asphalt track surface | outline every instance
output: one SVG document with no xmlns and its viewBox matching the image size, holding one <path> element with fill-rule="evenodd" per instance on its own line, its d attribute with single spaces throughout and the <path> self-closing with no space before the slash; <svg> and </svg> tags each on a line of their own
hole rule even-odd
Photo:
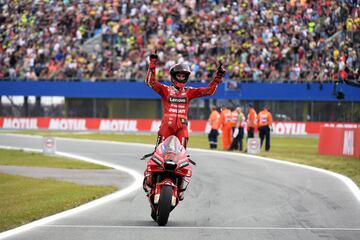
<svg viewBox="0 0 360 240">
<path fill-rule="evenodd" d="M 79 240 L 114 239 L 242 239 L 267 240 L 271 239 L 292 240 L 313 240 L 317 239 L 360 240 L 360 199 L 344 182 L 329 174 L 311 169 L 235 154 L 228 154 L 189 149 L 190 156 L 198 163 L 193 169 L 193 177 L 184 199 L 171 214 L 167 227 L 159 227 L 151 220 L 149 204 L 139 183 L 133 191 L 87 210 L 73 213 L 58 219 L 10 236 L 5 239 L 48 240 L 74 239 Z M 77 155 L 132 169 L 142 175 L 146 162 L 138 160 L 141 155 L 152 150 L 152 146 L 133 144 L 117 144 L 106 142 L 86 141 L 71 139 L 57 139 L 57 150 L 63 152 Z M 5 135 L 0 135 L 0 145 L 29 148 L 41 148 L 42 144 L 40 138 Z M 128 175 L 128 184 L 135 180 Z"/>
</svg>

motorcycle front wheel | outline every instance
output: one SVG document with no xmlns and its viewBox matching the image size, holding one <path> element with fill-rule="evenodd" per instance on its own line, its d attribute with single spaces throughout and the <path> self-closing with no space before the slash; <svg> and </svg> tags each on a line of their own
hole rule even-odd
<svg viewBox="0 0 360 240">
<path fill-rule="evenodd" d="M 157 222 L 159 226 L 164 226 L 167 224 L 169 215 L 172 209 L 171 204 L 172 197 L 173 191 L 171 186 L 163 186 L 160 193 L 160 197 L 158 206 L 157 217 Z"/>
</svg>

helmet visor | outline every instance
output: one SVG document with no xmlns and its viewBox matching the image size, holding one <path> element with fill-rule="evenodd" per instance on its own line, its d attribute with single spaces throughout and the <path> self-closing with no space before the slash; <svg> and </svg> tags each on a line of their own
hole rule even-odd
<svg viewBox="0 0 360 240">
<path fill-rule="evenodd" d="M 181 83 L 185 83 L 187 82 L 189 73 L 187 72 L 177 72 L 175 76 L 176 76 L 176 78 L 177 82 Z"/>
</svg>

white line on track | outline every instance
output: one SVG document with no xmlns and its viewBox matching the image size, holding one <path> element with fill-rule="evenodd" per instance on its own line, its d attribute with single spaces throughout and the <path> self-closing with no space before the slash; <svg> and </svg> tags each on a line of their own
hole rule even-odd
<svg viewBox="0 0 360 240">
<path fill-rule="evenodd" d="M 17 228 L 0 233 L 0 240 L 20 233 L 34 228 L 54 221 L 95 207 L 107 203 L 116 199 L 122 198 L 140 188 L 142 184 L 143 176 L 134 170 L 121 166 L 104 162 L 90 158 L 68 153 L 56 151 L 56 155 L 67 157 L 80 160 L 102 165 L 121 171 L 125 172 L 131 175 L 134 179 L 132 184 L 126 188 L 101 198 L 90 202 L 80 206 L 57 214 L 47 217 L 41 219 L 19 227 Z M 2 146 L 0 144 L 0 148 L 7 149 L 20 149 L 26 151 L 39 152 L 43 152 L 38 149 L 25 148 Z"/>
<path fill-rule="evenodd" d="M 314 227 L 310 228 L 290 227 L 235 227 L 237 226 L 229 227 L 224 227 L 218 226 L 220 227 L 210 226 L 193 226 L 195 227 L 187 226 L 168 226 L 164 227 L 154 226 L 123 226 L 103 225 L 105 226 L 97 225 L 44 225 L 40 227 L 49 228 L 102 228 L 125 229 L 157 229 L 161 228 L 168 229 L 193 229 L 216 230 L 298 230 L 313 231 L 317 230 L 324 231 L 360 231 L 360 228 L 341 228 L 335 227 L 337 228 L 317 227 L 319 228 Z"/>
<path fill-rule="evenodd" d="M 74 228 L 79 227 L 130 228 L 158 228 L 160 227 L 142 226 L 82 226 L 76 225 L 72 226 L 62 225 L 45 225 L 58 219 L 83 211 L 119 198 L 123 197 L 139 188 L 142 182 L 142 175 L 133 170 L 117 165 L 108 163 L 85 157 L 62 152 L 56 152 L 56 154 L 95 163 L 114 168 L 118 170 L 127 172 L 132 175 L 135 179 L 132 185 L 125 189 L 73 209 L 47 217 L 8 231 L 0 233 L 0 239 L 2 239 L 39 226 L 44 227 L 48 227 L 52 226 Z M 190 150 L 200 152 L 223 155 L 243 156 L 265 161 L 273 162 L 307 169 L 329 175 L 342 181 L 348 188 L 360 203 L 360 190 L 356 184 L 352 180 L 345 176 L 326 170 L 314 167 L 279 160 L 263 157 L 245 154 L 208 150 L 189 148 Z M 248 230 L 316 230 L 339 231 L 360 231 L 358 228 L 270 228 L 229 227 L 176 227 L 166 226 L 167 229 L 173 228 L 194 229 L 199 229 Z M 69 141 L 77 141 L 99 143 L 104 143 L 118 145 L 124 145 L 153 147 L 153 145 L 147 144 L 118 142 L 102 140 L 75 139 L 56 137 L 58 139 Z M 0 146 L 9 149 L 22 149 L 26 151 L 32 151 L 43 152 L 38 149 L 9 147 L 5 146 Z M 3 134 L 13 136 L 29 138 L 42 138 L 42 136 L 33 136 L 17 134 Z"/>
<path fill-rule="evenodd" d="M 360 190 L 358 186 L 349 178 L 343 175 L 327 170 L 305 165 L 289 162 L 285 160 L 280 160 L 274 159 L 253 155 L 239 153 L 219 151 L 209 150 L 204 149 L 188 148 L 193 151 L 209 153 L 223 155 L 242 156 L 256 159 L 264 161 L 273 162 L 280 164 L 286 165 L 293 166 L 306 169 L 329 175 L 342 181 L 347 187 L 360 203 Z M 56 138 L 67 141 L 74 141 L 74 140 L 78 141 L 98 143 L 105 143 L 117 145 L 143 146 L 150 147 L 154 146 L 149 144 L 135 143 L 119 142 L 104 140 L 98 141 L 100 140 L 80 139 L 74 139 L 68 138 L 56 137 Z M 3 134 L 5 135 L 26 137 L 31 138 L 42 138 L 42 136 L 36 136 L 20 134 L 13 134 Z"/>
<path fill-rule="evenodd" d="M 187 148 L 190 150 L 200 152 L 223 155 L 242 156 L 244 157 L 257 159 L 263 161 L 273 162 L 275 163 L 297 167 L 314 171 L 328 175 L 338 179 L 343 182 L 354 196 L 360 203 L 360 190 L 358 186 L 349 178 L 343 175 L 330 171 L 310 166 L 289 162 L 285 160 L 280 160 L 263 157 L 254 155 L 231 152 L 219 151 L 191 148 Z M 74 141 L 74 140 L 78 141 L 98 143 L 105 143 L 119 145 L 143 146 L 150 147 L 154 146 L 149 144 L 135 143 L 119 142 L 103 140 L 99 141 L 100 140 L 81 139 L 61 138 L 57 138 L 66 141 Z"/>
<path fill-rule="evenodd" d="M 329 175 L 342 181 L 347 187 L 359 202 L 360 202 L 360 190 L 358 186 L 349 178 L 343 175 L 327 170 L 314 167 L 295 163 L 289 162 L 285 160 L 280 160 L 263 157 L 259 156 L 246 154 L 231 152 L 227 152 L 215 151 L 199 149 L 191 149 L 200 152 L 210 153 L 209 152 L 223 155 L 224 154 L 236 156 L 241 156 L 248 157 L 264 161 L 272 162 L 280 164 L 292 166 L 310 170 Z"/>
</svg>

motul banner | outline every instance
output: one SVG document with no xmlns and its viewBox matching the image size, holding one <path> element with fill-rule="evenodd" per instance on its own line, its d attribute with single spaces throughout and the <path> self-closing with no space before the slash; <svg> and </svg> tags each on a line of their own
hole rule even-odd
<svg viewBox="0 0 360 240">
<path fill-rule="evenodd" d="M 112 119 L 90 118 L 46 118 L 48 117 L 30 118 L 0 117 L 0 129 L 7 129 L 32 130 L 49 130 L 72 131 L 89 131 L 112 132 L 157 132 L 162 121 L 158 119 Z M 297 136 L 312 135 L 316 135 L 320 133 L 320 126 L 350 128 L 360 128 L 360 123 L 338 123 L 316 122 L 273 122 L 273 134 L 280 135 L 292 135 Z M 188 126 L 189 132 L 205 132 L 207 123 L 207 120 L 190 120 Z"/>
<path fill-rule="evenodd" d="M 320 129 L 320 136 L 318 146 L 318 153 L 321 154 L 328 155 L 343 156 L 360 157 L 360 128 L 333 127 L 328 127 L 322 126 Z"/>
</svg>

